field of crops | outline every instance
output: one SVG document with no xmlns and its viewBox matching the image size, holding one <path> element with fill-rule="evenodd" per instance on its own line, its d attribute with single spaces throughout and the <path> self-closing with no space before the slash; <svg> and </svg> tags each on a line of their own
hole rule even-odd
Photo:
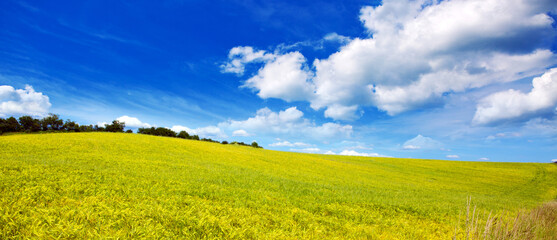
<svg viewBox="0 0 557 240">
<path fill-rule="evenodd" d="M 469 195 L 478 212 L 513 213 L 522 208 L 532 208 L 557 197 L 557 164 L 471 162 L 338 156 L 292 153 L 172 138 L 120 133 L 61 133 L 57 134 L 27 134 L 0 136 L 0 239 L 21 238 L 90 238 L 109 237 L 132 238 L 219 238 L 234 239 L 261 238 L 298 239 L 302 238 L 449 239 L 456 233 L 459 237 L 465 236 L 460 226 L 464 225 L 463 215 Z"/>
</svg>

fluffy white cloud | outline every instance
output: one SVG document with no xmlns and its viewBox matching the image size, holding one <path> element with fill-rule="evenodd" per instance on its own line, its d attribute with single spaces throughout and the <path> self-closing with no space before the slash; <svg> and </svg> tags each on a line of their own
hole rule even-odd
<svg viewBox="0 0 557 240">
<path fill-rule="evenodd" d="M 124 122 L 126 127 L 137 128 L 150 128 L 151 126 L 150 124 L 141 122 L 138 118 L 132 117 L 130 117 L 125 115 L 115 119 L 121 122 Z"/>
<path fill-rule="evenodd" d="M 296 142 L 292 143 L 288 141 L 283 141 L 281 142 L 276 142 L 269 145 L 269 146 L 274 147 L 308 147 L 313 145 L 301 142 Z"/>
<path fill-rule="evenodd" d="M 324 113 L 325 117 L 342 120 L 354 120 L 360 117 L 356 113 L 356 111 L 358 107 L 357 105 L 350 106 L 346 106 L 334 104 L 330 106 L 326 109 Z"/>
<path fill-rule="evenodd" d="M 552 161 L 551 159 L 552 163 L 557 163 L 557 159 L 552 159 Z"/>
<path fill-rule="evenodd" d="M 242 129 L 237 130 L 233 131 L 232 136 L 236 136 L 247 137 L 252 135 L 250 134 L 246 131 Z"/>
<path fill-rule="evenodd" d="M 171 130 L 178 133 L 181 131 L 185 131 L 189 133 L 191 135 L 198 135 L 203 138 L 203 137 L 208 138 L 227 138 L 228 136 L 218 127 L 214 126 L 210 126 L 193 129 L 183 126 L 179 125 L 171 126 Z"/>
<path fill-rule="evenodd" d="M 449 1 L 409 0 L 385 0 L 381 6 L 361 8 L 360 19 L 370 33 L 369 37 L 352 39 L 337 52 L 324 59 L 313 60 L 313 68 L 305 68 L 304 57 L 298 52 L 280 54 L 274 52 L 275 60 L 258 61 L 265 64 L 254 77 L 245 82 L 247 86 L 256 90 L 261 98 L 280 98 L 287 101 L 302 100 L 309 101 L 314 109 L 326 108 L 325 115 L 330 118 L 348 120 L 355 119 L 358 106 L 374 106 L 392 115 L 440 101 L 448 94 L 462 92 L 496 83 L 512 81 L 543 73 L 545 69 L 557 63 L 557 58 L 550 50 L 550 44 L 556 32 L 548 12 L 555 12 L 557 3 L 549 0 L 453 0 Z M 284 58 L 281 65 L 276 59 L 280 56 Z"/>
<path fill-rule="evenodd" d="M 431 138 L 422 136 L 423 135 L 419 135 L 414 138 L 407 141 L 403 144 L 402 148 L 406 150 L 431 149 L 437 149 L 441 147 L 442 143 Z"/>
<path fill-rule="evenodd" d="M 484 157 L 477 159 L 480 161 L 488 161 L 491 159 Z"/>
<path fill-rule="evenodd" d="M 303 66 L 306 60 L 302 54 L 298 52 L 293 52 L 282 55 L 274 55 L 274 58 L 266 63 L 265 66 L 260 69 L 257 74 L 246 81 L 243 86 L 258 91 L 258 96 L 264 99 L 269 98 L 278 98 L 290 101 L 304 100 L 313 92 L 313 88 L 308 81 L 311 76 L 308 70 L 304 69 Z"/>
<path fill-rule="evenodd" d="M 24 89 L 15 89 L 14 87 L 6 85 L 0 85 L 0 116 L 2 117 L 16 115 L 14 116 L 20 115 L 43 116 L 47 114 L 49 109 L 51 106 L 48 96 L 44 95 L 40 92 L 35 92 L 32 86 L 26 85 Z"/>
<path fill-rule="evenodd" d="M 519 118 L 537 113 L 541 111 L 553 111 L 557 104 L 557 68 L 553 68 L 541 76 L 533 79 L 533 89 L 528 93 L 523 93 L 513 89 L 492 94 L 482 100 L 478 106 L 472 122 L 478 124 L 487 124 L 500 121 Z"/>
<path fill-rule="evenodd" d="M 300 136 L 300 134 L 320 140 L 325 140 L 336 137 L 348 137 L 352 134 L 353 130 L 351 125 L 343 125 L 336 123 L 325 123 L 321 125 L 317 125 L 307 119 L 303 118 L 303 113 L 295 107 L 292 107 L 285 110 L 277 112 L 274 112 L 267 108 L 263 108 L 257 111 L 255 116 L 242 121 L 232 120 L 218 124 L 219 128 L 231 130 L 243 129 L 253 133 L 276 134 L 288 134 Z"/>
<path fill-rule="evenodd" d="M 274 54 L 269 54 L 262 50 L 256 51 L 251 47 L 235 47 L 230 50 L 228 55 L 229 61 L 225 64 L 221 65 L 222 72 L 235 73 L 241 76 L 244 72 L 246 63 L 257 62 L 263 62 L 274 58 Z"/>
<path fill-rule="evenodd" d="M 448 155 L 445 157 L 450 158 L 456 159 L 461 157 L 457 155 Z"/>
</svg>

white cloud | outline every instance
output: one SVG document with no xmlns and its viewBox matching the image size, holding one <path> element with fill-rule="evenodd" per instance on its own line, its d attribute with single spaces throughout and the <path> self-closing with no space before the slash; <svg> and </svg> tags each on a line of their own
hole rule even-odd
<svg viewBox="0 0 557 240">
<path fill-rule="evenodd" d="M 445 157 L 450 158 L 454 158 L 455 159 L 460 158 L 459 155 L 448 155 Z"/>
<path fill-rule="evenodd" d="M 534 78 L 532 82 L 533 88 L 529 93 L 523 93 L 513 89 L 492 94 L 482 100 L 478 106 L 472 122 L 479 124 L 487 124 L 504 120 L 516 119 L 543 111 L 553 111 L 557 104 L 557 68 L 553 68 L 541 76 Z"/>
<path fill-rule="evenodd" d="M 324 113 L 325 117 L 327 117 L 340 120 L 354 120 L 359 118 L 360 116 L 356 115 L 356 111 L 358 107 L 357 105 L 349 106 L 344 106 L 335 104 L 330 106 L 326 109 Z"/>
<path fill-rule="evenodd" d="M 14 87 L 6 85 L 0 85 L 0 117 L 24 115 L 29 115 L 38 117 L 47 115 L 48 111 L 51 106 L 48 96 L 44 95 L 40 92 L 35 92 L 32 86 L 26 85 L 24 89 L 15 89 Z"/>
<path fill-rule="evenodd" d="M 237 130 L 233 131 L 232 137 L 233 136 L 239 136 L 244 137 L 253 136 L 246 131 L 242 129 Z"/>
<path fill-rule="evenodd" d="M 420 146 L 410 145 L 403 145 L 403 149 L 408 150 L 414 150 L 421 149 L 421 148 Z"/>
<path fill-rule="evenodd" d="M 361 8 L 360 19 L 370 34 L 367 38 L 353 38 L 337 52 L 324 59 L 314 59 L 312 68 L 306 67 L 305 59 L 299 52 L 273 53 L 277 59 L 261 61 L 264 65 L 255 76 L 246 82 L 246 86 L 255 89 L 261 98 L 279 98 L 287 101 L 302 100 L 310 102 L 315 110 L 325 108 L 325 116 L 335 119 L 350 120 L 357 118 L 356 112 L 359 106 L 374 106 L 392 115 L 438 102 L 443 102 L 447 95 L 502 82 L 508 82 L 543 73 L 545 69 L 557 63 L 557 58 L 550 50 L 550 44 L 556 32 L 552 26 L 553 20 L 547 13 L 557 9 L 555 1 L 507 0 L 430 1 L 426 0 L 385 0 L 381 6 Z M 284 57 L 283 63 L 279 65 L 278 57 Z M 266 53 L 257 53 L 260 57 Z"/>
<path fill-rule="evenodd" d="M 525 123 L 524 128 L 527 134 L 528 133 L 535 133 L 541 135 L 557 136 L 557 118 L 551 119 L 553 120 L 542 118 L 534 118 Z"/>
<path fill-rule="evenodd" d="M 290 151 L 300 152 L 311 153 L 316 153 L 322 151 L 318 148 L 305 148 L 301 149 L 290 149 Z"/>
<path fill-rule="evenodd" d="M 407 141 L 403 144 L 402 148 L 406 150 L 430 149 L 436 149 L 441 148 L 442 144 L 442 143 L 431 138 L 427 137 L 425 137 L 420 134 L 414 138 Z"/>
<path fill-rule="evenodd" d="M 115 119 L 121 122 L 124 122 L 126 127 L 135 128 L 150 128 L 151 126 L 150 124 L 141 122 L 138 118 L 132 117 L 130 117 L 125 115 Z"/>
<path fill-rule="evenodd" d="M 274 55 L 274 58 L 266 63 L 265 66 L 260 69 L 257 74 L 246 81 L 243 86 L 258 91 L 258 96 L 264 99 L 269 98 L 279 98 L 288 101 L 306 100 L 307 96 L 313 92 L 313 89 L 308 80 L 311 76 L 308 70 L 304 69 L 305 58 L 300 52 L 292 52 L 282 55 Z"/>
<path fill-rule="evenodd" d="M 218 127 L 214 126 L 210 126 L 193 129 L 183 126 L 179 125 L 171 126 L 171 130 L 177 133 L 181 131 L 186 131 L 188 134 L 193 135 L 198 135 L 203 138 L 220 138 L 220 139 L 229 137 Z"/>
<path fill-rule="evenodd" d="M 292 107 L 285 110 L 277 112 L 274 112 L 267 108 L 262 108 L 257 111 L 255 116 L 241 121 L 231 120 L 217 124 L 221 128 L 230 130 L 243 129 L 253 133 L 274 134 L 287 134 L 299 136 L 303 135 L 320 140 L 325 140 L 333 138 L 339 138 L 348 137 L 352 134 L 353 130 L 351 125 L 343 125 L 336 123 L 325 123 L 321 125 L 317 125 L 307 119 L 303 118 L 303 113 L 295 107 Z"/>
<path fill-rule="evenodd" d="M 324 36 L 323 40 L 330 41 L 335 41 L 341 44 L 343 44 L 347 43 L 351 41 L 351 38 L 349 37 L 340 35 L 335 32 L 333 32 Z"/>
<path fill-rule="evenodd" d="M 336 153 L 332 151 L 329 150 L 327 151 L 323 154 L 332 155 L 336 155 Z"/>
<path fill-rule="evenodd" d="M 340 155 L 353 156 L 357 156 L 374 157 L 388 157 L 390 156 L 386 156 L 376 153 L 363 153 L 352 150 L 343 150 L 343 151 L 338 154 Z"/>
<path fill-rule="evenodd" d="M 221 65 L 222 72 L 235 73 L 241 76 L 244 72 L 246 63 L 255 62 L 263 62 L 268 60 L 274 58 L 274 54 L 269 54 L 262 50 L 256 51 L 251 47 L 235 47 L 230 50 L 228 55 L 229 61 L 225 64 Z"/>
<path fill-rule="evenodd" d="M 501 138 L 510 138 L 521 137 L 522 135 L 521 133 L 515 132 L 503 132 L 501 133 L 497 133 L 493 135 L 488 135 L 490 136 L 486 137 L 486 140 L 493 140 Z"/>
<path fill-rule="evenodd" d="M 276 142 L 269 145 L 269 146 L 274 147 L 309 147 L 313 145 L 301 142 L 296 142 L 292 143 L 288 141 L 283 141 L 281 142 Z"/>
<path fill-rule="evenodd" d="M 491 159 L 484 157 L 477 159 L 480 161 L 488 161 Z"/>
<path fill-rule="evenodd" d="M 552 159 L 552 161 L 551 159 L 552 163 L 557 163 L 557 159 Z"/>
</svg>

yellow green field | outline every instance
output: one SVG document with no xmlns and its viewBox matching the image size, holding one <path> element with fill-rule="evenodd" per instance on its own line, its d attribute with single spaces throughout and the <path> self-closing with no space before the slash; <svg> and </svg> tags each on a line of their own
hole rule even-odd
<svg viewBox="0 0 557 240">
<path fill-rule="evenodd" d="M 470 162 L 387 158 L 377 158 L 291 153 L 181 139 L 122 133 L 60 133 L 56 134 L 25 134 L 0 136 L 0 239 L 44 238 L 48 239 L 117 238 L 159 238 L 292 239 L 308 238 L 313 239 L 451 239 L 455 234 L 460 238 L 465 236 L 461 229 L 467 198 L 471 197 L 478 212 L 513 213 L 525 208 L 532 208 L 557 197 L 557 164 Z"/>
</svg>

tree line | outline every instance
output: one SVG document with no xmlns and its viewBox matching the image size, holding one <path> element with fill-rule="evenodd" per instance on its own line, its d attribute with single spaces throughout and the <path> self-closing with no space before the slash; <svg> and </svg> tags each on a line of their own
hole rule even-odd
<svg viewBox="0 0 557 240">
<path fill-rule="evenodd" d="M 80 125 L 77 123 L 68 119 L 64 122 L 57 114 L 51 114 L 41 119 L 37 119 L 30 116 L 22 116 L 17 119 L 13 116 L 5 119 L 0 117 L 0 135 L 5 133 L 16 132 L 30 133 L 39 132 L 124 132 L 125 123 L 117 120 L 112 121 L 112 123 L 101 126 L 97 125 Z M 170 129 L 162 127 L 153 127 L 149 128 L 138 128 L 137 134 L 141 134 L 170 137 L 211 142 L 225 144 L 230 144 L 248 146 L 259 148 L 263 148 L 254 141 L 249 145 L 243 142 L 236 142 L 236 141 L 229 143 L 225 141 L 220 142 L 209 138 L 201 138 L 197 135 L 191 135 L 185 131 L 181 131 L 177 133 Z M 133 133 L 132 129 L 128 129 L 125 133 Z"/>
<path fill-rule="evenodd" d="M 17 119 L 13 116 L 6 119 L 0 117 L 0 134 L 12 132 L 22 132 L 26 133 L 39 132 L 124 132 L 125 124 L 115 119 L 111 124 L 104 124 L 103 126 L 95 125 L 81 125 L 69 119 L 65 120 L 60 119 L 59 115 L 54 114 L 50 114 L 42 119 L 37 119 L 30 116 L 22 116 Z M 131 133 L 133 131 L 129 130 L 127 131 Z"/>
<path fill-rule="evenodd" d="M 238 142 L 234 141 L 229 143 L 228 141 L 224 141 L 220 142 L 209 138 L 201 138 L 197 135 L 191 135 L 185 131 L 181 131 L 177 133 L 170 129 L 162 127 L 153 127 L 149 128 L 138 128 L 137 133 L 142 134 L 171 137 L 180 138 L 184 139 L 197 140 L 211 142 L 225 144 L 229 144 L 246 146 L 250 146 L 256 148 L 262 148 L 258 143 L 254 141 L 249 145 L 243 142 Z"/>
</svg>

